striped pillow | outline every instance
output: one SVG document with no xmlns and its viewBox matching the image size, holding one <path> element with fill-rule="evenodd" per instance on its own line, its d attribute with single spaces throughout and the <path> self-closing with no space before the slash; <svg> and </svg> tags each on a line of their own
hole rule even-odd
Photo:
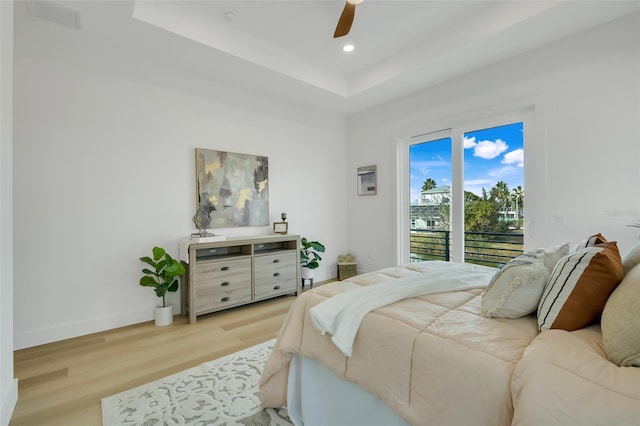
<svg viewBox="0 0 640 426">
<path fill-rule="evenodd" d="M 540 330 L 551 329 L 577 330 L 587 325 L 599 317 L 610 295 L 623 278 L 623 270 L 620 256 L 616 242 L 610 242 L 580 249 L 560 259 L 546 285 L 538 307 L 538 325 Z"/>
<path fill-rule="evenodd" d="M 573 252 L 583 248 L 592 247 L 608 242 L 604 236 L 600 233 L 596 233 L 598 234 L 592 235 L 581 241 L 574 247 Z"/>
</svg>

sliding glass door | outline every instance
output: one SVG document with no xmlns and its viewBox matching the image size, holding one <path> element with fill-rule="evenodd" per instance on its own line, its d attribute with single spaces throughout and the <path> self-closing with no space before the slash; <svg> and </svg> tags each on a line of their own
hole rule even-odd
<svg viewBox="0 0 640 426">
<path fill-rule="evenodd" d="M 404 138 L 399 145 L 400 194 L 399 199 L 399 239 L 398 255 L 401 263 L 429 260 L 448 260 L 469 262 L 499 267 L 525 250 L 525 229 L 533 230 L 533 221 L 528 208 L 526 218 L 525 211 L 531 200 L 527 191 L 525 196 L 525 183 L 533 180 L 532 173 L 524 164 L 533 164 L 532 158 L 544 158 L 541 149 L 534 150 L 525 139 L 533 135 L 532 109 L 525 109 L 513 114 L 487 120 L 462 122 L 446 129 L 414 135 Z M 544 189 L 544 178 L 538 180 L 540 184 L 535 194 Z"/>
</svg>

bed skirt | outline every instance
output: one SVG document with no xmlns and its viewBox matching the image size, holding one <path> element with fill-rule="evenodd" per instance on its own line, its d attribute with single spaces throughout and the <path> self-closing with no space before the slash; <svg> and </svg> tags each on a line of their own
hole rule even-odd
<svg viewBox="0 0 640 426">
<path fill-rule="evenodd" d="M 296 426 L 379 426 L 408 426 L 408 424 L 377 398 L 360 387 L 353 383 L 341 380 L 319 362 L 308 358 L 304 358 L 294 355 L 289 368 L 287 400 L 287 406 L 290 418 Z"/>
</svg>

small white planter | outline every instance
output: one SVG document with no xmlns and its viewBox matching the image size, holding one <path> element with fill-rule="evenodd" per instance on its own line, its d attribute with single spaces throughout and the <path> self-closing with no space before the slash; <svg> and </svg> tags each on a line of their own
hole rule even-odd
<svg viewBox="0 0 640 426">
<path fill-rule="evenodd" d="M 301 267 L 301 271 L 302 287 L 303 287 L 307 284 L 309 284 L 312 289 L 313 285 L 314 274 L 313 270 L 306 267 Z"/>
<path fill-rule="evenodd" d="M 301 278 L 306 280 L 311 279 L 313 279 L 314 275 L 313 270 L 306 267 L 301 267 Z"/>
<path fill-rule="evenodd" d="M 166 326 L 172 324 L 173 320 L 173 309 L 171 304 L 165 307 L 161 306 L 156 306 L 154 309 L 154 317 L 156 326 Z"/>
</svg>

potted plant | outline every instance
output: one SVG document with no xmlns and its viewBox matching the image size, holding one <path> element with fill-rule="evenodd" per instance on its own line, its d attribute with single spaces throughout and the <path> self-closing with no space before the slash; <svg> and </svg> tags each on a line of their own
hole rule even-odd
<svg viewBox="0 0 640 426">
<path fill-rule="evenodd" d="M 321 243 L 317 241 L 308 241 L 306 237 L 301 237 L 301 244 L 300 258 L 301 266 L 301 272 L 303 287 L 306 280 L 310 280 L 310 284 L 313 285 L 313 270 L 319 267 L 319 263 L 322 259 L 319 253 L 325 253 L 325 246 Z"/>
<path fill-rule="evenodd" d="M 140 286 L 153 287 L 157 296 L 162 298 L 162 305 L 155 306 L 154 313 L 154 317 L 156 326 L 163 326 L 171 324 L 173 320 L 173 309 L 171 305 L 166 304 L 165 296 L 167 292 L 176 292 L 178 288 L 178 280 L 175 278 L 184 275 L 186 271 L 184 266 L 179 261 L 174 259 L 162 248 L 154 246 L 153 251 L 153 258 L 146 256 L 140 258 L 141 261 L 151 266 L 152 270 L 146 267 L 142 269 L 143 275 L 140 280 Z"/>
</svg>

